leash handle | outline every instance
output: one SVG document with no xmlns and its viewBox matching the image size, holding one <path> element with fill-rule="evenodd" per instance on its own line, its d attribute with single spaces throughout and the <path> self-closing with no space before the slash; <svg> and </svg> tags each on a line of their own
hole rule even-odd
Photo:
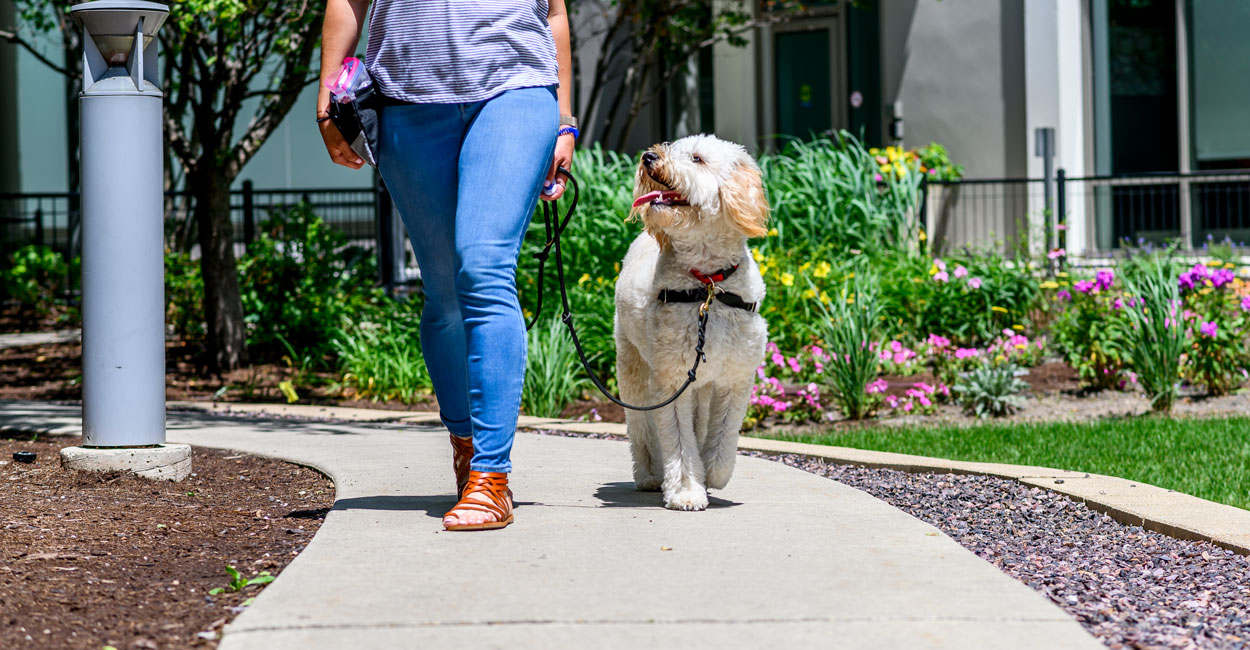
<svg viewBox="0 0 1250 650">
<path fill-rule="evenodd" d="M 641 406 L 630 404 L 613 395 L 591 368 L 575 328 L 565 280 L 560 239 L 571 220 L 579 198 L 580 189 L 576 178 L 565 167 L 557 167 L 557 173 L 562 174 L 568 179 L 573 190 L 571 202 L 562 220 L 555 200 L 543 202 L 544 223 L 547 240 L 542 251 L 533 255 L 539 260 L 538 297 L 534 318 L 527 326 L 527 330 L 532 328 L 538 321 L 542 308 L 543 278 L 545 262 L 554 249 L 556 271 L 562 306 L 561 320 L 568 328 L 581 364 L 594 386 L 610 401 L 624 408 L 637 411 L 649 411 L 661 408 L 675 402 L 697 378 L 697 370 L 701 362 L 706 359 L 704 349 L 707 323 L 711 305 L 715 298 L 716 287 L 714 283 L 708 283 L 708 297 L 698 310 L 698 327 L 694 361 L 682 386 L 672 395 L 663 401 L 656 404 Z"/>
</svg>

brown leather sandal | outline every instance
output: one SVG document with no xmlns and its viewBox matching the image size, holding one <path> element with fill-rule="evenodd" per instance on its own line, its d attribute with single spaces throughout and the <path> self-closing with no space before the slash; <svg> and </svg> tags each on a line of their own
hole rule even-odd
<svg viewBox="0 0 1250 650">
<path fill-rule="evenodd" d="M 496 521 L 488 521 L 476 524 L 444 524 L 446 531 L 482 530 L 497 529 L 505 527 L 513 522 L 512 494 L 508 486 L 508 474 L 501 472 L 487 472 L 471 470 L 465 492 L 449 513 L 459 510 L 463 511 L 467 510 L 484 512 L 494 515 Z M 468 498 L 476 492 L 486 497 L 487 501 Z M 452 515 L 459 523 L 460 516 Z"/>
<path fill-rule="evenodd" d="M 453 450 L 453 468 L 456 480 L 458 498 L 463 497 L 466 485 L 469 479 L 471 461 L 474 454 L 473 438 L 461 438 L 451 433 L 450 438 Z"/>
</svg>

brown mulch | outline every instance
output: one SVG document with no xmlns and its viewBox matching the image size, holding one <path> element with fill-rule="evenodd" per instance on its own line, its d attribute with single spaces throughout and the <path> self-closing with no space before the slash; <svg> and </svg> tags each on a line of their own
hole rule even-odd
<svg viewBox="0 0 1250 650">
<path fill-rule="evenodd" d="M 265 570 L 276 576 L 307 545 L 334 501 L 333 483 L 316 471 L 280 461 L 231 452 L 194 448 L 192 476 L 180 482 L 158 482 L 121 474 L 100 474 L 61 469 L 57 451 L 78 440 L 57 439 L 39 441 L 0 439 L 0 605 L 0 648 L 132 649 L 215 648 L 221 630 L 263 586 L 209 596 L 209 590 L 229 584 L 226 566 L 234 566 L 248 579 Z M 32 465 L 13 461 L 14 451 L 35 451 L 39 456 Z"/>
<path fill-rule="evenodd" d="M 287 403 L 287 398 L 278 387 L 280 382 L 293 379 L 296 371 L 282 364 L 259 364 L 216 376 L 209 373 L 197 362 L 198 349 L 171 341 L 166 347 L 166 400 L 238 402 L 271 402 Z M 75 401 L 81 399 L 81 343 L 73 342 L 0 349 L 0 399 Z M 311 372 L 297 384 L 299 403 L 414 411 L 437 411 L 437 404 L 432 396 L 415 404 L 344 398 L 335 388 L 336 375 L 328 372 Z"/>
</svg>

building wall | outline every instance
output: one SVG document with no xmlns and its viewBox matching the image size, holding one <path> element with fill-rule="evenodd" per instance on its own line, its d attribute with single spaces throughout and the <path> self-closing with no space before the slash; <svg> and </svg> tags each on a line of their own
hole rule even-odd
<svg viewBox="0 0 1250 650">
<path fill-rule="evenodd" d="M 906 146 L 919 146 L 935 140 L 947 147 L 953 160 L 964 165 L 966 177 L 1022 177 L 1026 172 L 1024 57 L 1023 44 L 1024 24 L 1023 0 L 889 0 L 881 12 L 882 93 L 886 107 L 899 100 L 903 102 Z"/>
</svg>

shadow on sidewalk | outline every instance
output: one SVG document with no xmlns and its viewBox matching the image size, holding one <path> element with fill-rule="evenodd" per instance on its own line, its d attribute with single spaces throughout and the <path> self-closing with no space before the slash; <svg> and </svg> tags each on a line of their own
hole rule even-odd
<svg viewBox="0 0 1250 650">
<path fill-rule="evenodd" d="M 331 510 L 379 510 L 402 511 L 424 511 L 427 516 L 441 519 L 455 504 L 455 497 L 451 494 L 428 496 L 392 495 L 346 498 L 337 500 Z"/>
<path fill-rule="evenodd" d="M 659 508 L 663 508 L 663 499 L 660 491 L 651 491 L 645 492 L 636 490 L 632 482 L 613 482 L 599 486 L 594 495 L 603 502 L 602 507 Z M 738 506 L 740 503 L 709 495 L 709 508 L 717 508 Z"/>
</svg>

